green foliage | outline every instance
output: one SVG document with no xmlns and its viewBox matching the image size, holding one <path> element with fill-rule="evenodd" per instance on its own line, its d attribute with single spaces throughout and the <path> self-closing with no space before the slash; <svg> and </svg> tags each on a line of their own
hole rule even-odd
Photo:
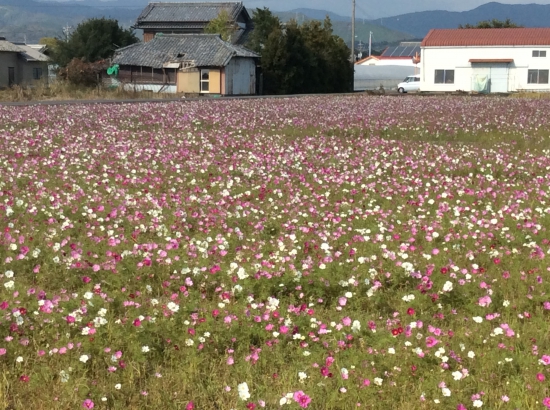
<svg viewBox="0 0 550 410">
<path fill-rule="evenodd" d="M 139 41 L 132 30 L 120 27 L 117 20 L 102 18 L 93 18 L 80 23 L 67 42 L 58 40 L 57 46 L 53 54 L 53 59 L 61 66 L 66 66 L 75 58 L 79 59 L 85 62 L 94 62 L 108 58 L 113 54 L 116 49 L 136 43 Z"/>
<path fill-rule="evenodd" d="M 333 34 L 332 24 L 328 16 L 323 23 L 315 20 L 307 21 L 300 25 L 294 20 L 290 20 L 283 29 L 278 18 L 267 9 L 257 9 L 253 15 L 255 26 L 255 32 L 249 42 L 249 47 L 260 53 L 262 57 L 261 64 L 264 77 L 264 94 L 297 94 L 345 92 L 350 90 L 353 76 L 353 69 L 349 61 L 350 50 L 342 39 Z"/>
<path fill-rule="evenodd" d="M 256 8 L 253 12 L 254 29 L 250 36 L 247 47 L 256 52 L 261 54 L 267 42 L 269 35 L 276 30 L 281 30 L 281 22 L 279 18 L 272 13 L 269 9 L 264 7 L 263 9 Z"/>
<path fill-rule="evenodd" d="M 223 9 L 218 15 L 215 19 L 211 20 L 204 30 L 205 33 L 216 34 L 220 34 L 224 41 L 229 41 L 234 33 L 237 29 L 236 25 L 232 20 L 227 10 Z"/>
<path fill-rule="evenodd" d="M 58 48 L 59 40 L 53 37 L 44 37 L 39 40 L 39 44 L 46 45 L 47 47 L 44 53 L 49 56 L 54 55 L 56 51 Z"/>
<path fill-rule="evenodd" d="M 459 29 L 465 29 L 480 28 L 484 29 L 489 28 L 519 28 L 524 27 L 514 23 L 508 18 L 503 21 L 496 19 L 481 21 L 475 25 L 467 24 L 463 25 L 459 25 Z"/>
</svg>

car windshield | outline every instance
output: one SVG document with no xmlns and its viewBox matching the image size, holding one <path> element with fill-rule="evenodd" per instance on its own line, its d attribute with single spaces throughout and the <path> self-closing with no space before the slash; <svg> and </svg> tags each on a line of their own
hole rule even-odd
<svg viewBox="0 0 550 410">
<path fill-rule="evenodd" d="M 406 77 L 403 82 L 408 82 L 406 83 L 411 82 L 413 81 L 413 77 Z"/>
</svg>

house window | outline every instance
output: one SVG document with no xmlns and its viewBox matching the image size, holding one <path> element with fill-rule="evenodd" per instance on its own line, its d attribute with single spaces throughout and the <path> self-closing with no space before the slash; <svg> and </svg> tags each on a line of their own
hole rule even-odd
<svg viewBox="0 0 550 410">
<path fill-rule="evenodd" d="M 532 57 L 546 57 L 546 50 L 533 50 L 532 53 Z"/>
<path fill-rule="evenodd" d="M 42 68 L 33 68 L 33 79 L 36 80 L 40 80 L 42 77 Z"/>
<path fill-rule="evenodd" d="M 528 83 L 531 84 L 548 84 L 549 82 L 549 70 L 547 69 L 545 70 L 528 70 Z"/>
<path fill-rule="evenodd" d="M 454 84 L 454 70 L 435 70 L 435 84 Z"/>
<path fill-rule="evenodd" d="M 210 70 L 206 69 L 207 70 L 201 70 L 201 81 L 200 88 L 201 92 L 209 92 L 209 74 Z"/>
</svg>

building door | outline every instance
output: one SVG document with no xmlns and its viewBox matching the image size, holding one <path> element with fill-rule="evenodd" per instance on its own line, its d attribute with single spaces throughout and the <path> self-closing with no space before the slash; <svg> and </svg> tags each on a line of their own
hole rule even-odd
<svg viewBox="0 0 550 410">
<path fill-rule="evenodd" d="M 8 67 L 8 84 L 10 87 L 14 85 L 15 83 L 15 68 L 13 67 Z"/>
<path fill-rule="evenodd" d="M 473 81 L 472 90 L 494 93 L 504 93 L 508 92 L 509 76 L 509 69 L 507 63 L 472 63 L 472 83 Z M 484 84 L 486 80 L 486 90 L 478 90 L 480 84 Z"/>
</svg>

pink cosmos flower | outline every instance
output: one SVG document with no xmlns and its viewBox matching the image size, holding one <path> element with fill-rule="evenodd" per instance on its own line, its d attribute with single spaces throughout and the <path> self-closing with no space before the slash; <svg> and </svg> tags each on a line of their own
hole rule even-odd
<svg viewBox="0 0 550 410">
<path fill-rule="evenodd" d="M 307 408 L 310 402 L 311 402 L 311 398 L 302 391 L 298 391 L 294 393 L 293 397 L 296 403 L 297 403 L 303 408 Z"/>
<path fill-rule="evenodd" d="M 429 349 L 430 348 L 438 344 L 440 342 L 437 339 L 431 336 L 430 336 L 426 338 L 426 345 Z"/>
<path fill-rule="evenodd" d="M 548 355 L 543 355 L 540 360 L 540 363 L 544 365 L 549 365 L 550 363 L 550 356 Z"/>
<path fill-rule="evenodd" d="M 94 407 L 94 403 L 91 399 L 87 399 L 82 403 L 82 407 L 86 409 L 93 409 Z"/>
<path fill-rule="evenodd" d="M 546 397 L 543 401 L 544 402 L 542 402 L 544 406 L 546 406 L 547 409 L 550 409 L 550 397 Z"/>
<path fill-rule="evenodd" d="M 487 295 L 482 297 L 478 299 L 478 305 L 482 307 L 486 307 L 490 305 L 492 301 L 490 297 L 490 296 Z"/>
</svg>

